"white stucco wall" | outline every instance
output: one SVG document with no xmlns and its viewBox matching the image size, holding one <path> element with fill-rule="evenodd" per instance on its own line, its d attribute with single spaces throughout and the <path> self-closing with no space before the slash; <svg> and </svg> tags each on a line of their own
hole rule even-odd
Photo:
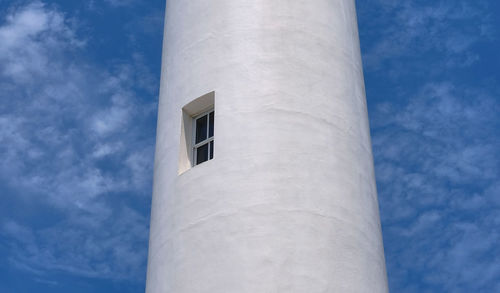
<svg viewBox="0 0 500 293">
<path fill-rule="evenodd" d="M 155 167 L 147 284 L 147 293 L 242 293 L 291 292 L 304 293 L 327 292 L 388 292 L 376 190 L 354 0 L 167 0 L 167 6 Z M 182 108 L 191 101 L 215 90 L 215 159 L 179 174 Z"/>
</svg>

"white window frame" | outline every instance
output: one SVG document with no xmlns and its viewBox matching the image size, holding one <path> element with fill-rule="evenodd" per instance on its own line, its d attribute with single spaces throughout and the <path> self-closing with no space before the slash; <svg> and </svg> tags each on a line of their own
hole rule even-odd
<svg viewBox="0 0 500 293">
<path fill-rule="evenodd" d="M 204 163 L 211 160 L 215 157 L 215 152 L 212 158 L 210 158 L 211 144 L 214 140 L 215 134 L 215 112 L 213 107 L 193 117 L 192 124 L 193 124 L 192 135 L 192 142 L 193 148 L 192 146 L 193 167 Z M 198 119 L 208 114 L 207 121 L 207 128 L 206 139 L 196 144 L 196 123 Z M 205 145 L 208 145 L 208 159 L 201 163 L 197 164 L 197 149 Z M 214 113 L 214 135 L 211 137 L 209 137 L 210 125 L 209 113 Z"/>
</svg>

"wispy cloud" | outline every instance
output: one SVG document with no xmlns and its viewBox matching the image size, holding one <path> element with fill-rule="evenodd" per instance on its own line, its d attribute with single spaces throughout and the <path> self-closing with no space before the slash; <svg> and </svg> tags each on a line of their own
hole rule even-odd
<svg viewBox="0 0 500 293">
<path fill-rule="evenodd" d="M 143 247 L 147 234 L 144 228 L 147 226 L 146 219 L 141 215 L 129 208 L 123 207 L 115 210 L 97 223 L 90 223 L 80 220 L 85 219 L 85 215 L 78 213 L 78 219 L 72 218 L 66 223 L 62 223 L 43 229 L 35 230 L 11 221 L 3 224 L 1 235 L 10 239 L 9 244 L 11 265 L 16 266 L 21 269 L 28 270 L 39 276 L 50 275 L 51 271 L 69 273 L 81 276 L 98 278 L 129 279 L 141 279 L 143 275 L 144 261 L 146 257 L 146 252 Z M 104 225 L 110 225 L 110 229 L 104 229 Z M 91 233 L 88 228 L 95 228 Z"/>
<path fill-rule="evenodd" d="M 380 104 L 373 114 L 372 125 L 374 129 L 373 141 L 386 241 L 394 245 L 386 258 L 392 268 L 390 278 L 393 282 L 393 291 L 421 292 L 424 287 L 433 285 L 446 292 L 481 292 L 494 287 L 500 275 L 499 257 L 500 249 L 494 244 L 500 242 L 500 234 L 496 230 L 499 220 L 500 205 L 498 199 L 498 176 L 500 172 L 500 162 L 497 157 L 500 141 L 494 134 L 500 124 L 497 118 L 500 108 L 493 97 L 484 92 L 469 90 L 447 83 L 430 83 L 412 97 L 411 102 L 402 108 L 388 104 Z M 406 287 L 409 283 L 403 273 L 422 280 L 420 287 Z"/>
<path fill-rule="evenodd" d="M 430 1 L 423 3 L 418 3 L 414 1 L 396 1 L 378 0 L 376 1 L 364 1 L 358 6 L 363 14 L 370 15 L 372 28 L 363 31 L 366 35 L 376 29 L 380 38 L 375 41 L 364 43 L 365 47 L 363 59 L 366 66 L 371 70 L 381 70 L 386 62 L 395 61 L 394 57 L 405 58 L 406 63 L 412 62 L 421 58 L 431 58 L 433 66 L 421 70 L 430 71 L 447 67 L 468 66 L 476 62 L 480 56 L 470 49 L 478 43 L 495 35 L 490 15 L 484 7 L 484 1 L 477 1 L 473 3 L 469 1 Z M 444 54 L 445 58 L 435 59 L 439 54 Z M 401 67 L 395 67 L 397 73 L 401 74 Z"/>
<path fill-rule="evenodd" d="M 500 268 L 499 261 L 500 249 L 494 244 L 500 242 L 500 233 L 496 229 L 500 220 L 499 182 L 500 162 L 498 155 L 500 140 L 496 134 L 500 128 L 498 115 L 500 111 L 498 83 L 492 81 L 489 75 L 478 74 L 486 56 L 479 48 L 495 40 L 492 17 L 486 1 L 427 1 L 361 0 L 358 4 L 362 28 L 361 33 L 372 130 L 372 137 L 390 286 L 393 292 L 494 292 L 499 290 Z"/>
<path fill-rule="evenodd" d="M 73 21 L 55 7 L 36 1 L 28 5 L 11 7 L 8 14 L 0 22 L 0 93 L 2 103 L 0 110 L 0 179 L 16 192 L 1 196 L 19 196 L 48 204 L 47 212 L 56 211 L 62 215 L 61 221 L 34 228 L 24 221 L 21 214 L 3 215 L 0 232 L 9 242 L 11 264 L 16 264 L 19 268 L 41 274 L 50 271 L 61 271 L 79 275 L 112 278 L 142 279 L 146 260 L 144 249 L 147 245 L 147 215 L 136 211 L 128 202 L 141 202 L 141 206 L 148 206 L 147 197 L 135 199 L 129 194 L 150 195 L 153 142 L 153 132 L 145 136 L 141 127 L 154 120 L 156 105 L 154 101 L 156 79 L 141 62 L 141 56 L 136 54 L 133 63 L 116 61 L 103 65 L 81 62 L 77 57 L 85 50 L 86 40 L 78 34 Z M 140 74 L 133 70 L 134 62 L 141 70 Z M 139 91 L 147 97 L 137 97 Z"/>
<path fill-rule="evenodd" d="M 128 6 L 138 2 L 138 0 L 105 0 L 103 1 L 113 6 Z"/>
</svg>

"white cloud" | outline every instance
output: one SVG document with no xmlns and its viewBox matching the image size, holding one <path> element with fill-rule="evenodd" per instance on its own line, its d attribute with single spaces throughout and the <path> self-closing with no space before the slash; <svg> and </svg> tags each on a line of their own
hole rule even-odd
<svg viewBox="0 0 500 293">
<path fill-rule="evenodd" d="M 119 142 L 118 143 L 110 144 L 111 143 L 100 144 L 96 145 L 92 154 L 93 157 L 98 159 L 106 156 L 118 153 L 122 151 L 123 151 L 124 147 L 123 143 Z"/>
<path fill-rule="evenodd" d="M 44 76 L 51 67 L 50 59 L 53 54 L 69 48 L 81 46 L 84 44 L 84 40 L 77 40 L 74 36 L 73 30 L 65 23 L 65 19 L 63 14 L 55 10 L 48 9 L 40 2 L 37 1 L 23 7 L 19 7 L 6 17 L 5 24 L 0 27 L 0 61 L 2 65 L 1 73 L 17 82 L 28 82 L 36 76 Z"/>
<path fill-rule="evenodd" d="M 86 39 L 79 35 L 65 14 L 54 7 L 36 1 L 28 5 L 11 7 L 4 19 L 0 19 L 0 111 L 0 178 L 13 191 L 0 196 L 18 197 L 11 199 L 42 203 L 49 213 L 57 212 L 63 218 L 60 222 L 34 228 L 21 220 L 10 220 L 1 226 L 0 232 L 9 244 L 11 263 L 24 270 L 43 275 L 51 271 L 59 271 L 91 277 L 143 279 L 146 256 L 148 219 L 127 205 L 140 201 L 144 209 L 149 202 L 143 197 L 129 198 L 135 195 L 150 194 L 151 187 L 153 134 L 145 136 L 141 126 L 153 130 L 148 124 L 150 115 L 154 116 L 155 103 L 137 96 L 136 92 L 147 93 L 149 99 L 154 99 L 156 94 L 153 90 L 156 79 L 143 64 L 139 76 L 127 62 L 141 63 L 140 55 L 132 56 L 130 61 L 113 60 L 112 65 L 82 63 L 78 57 L 84 54 Z M 16 219 L 16 214 L 4 216 Z"/>
<path fill-rule="evenodd" d="M 48 271 L 61 271 L 81 276 L 96 278 L 131 279 L 140 279 L 144 277 L 144 262 L 146 258 L 146 251 L 142 246 L 147 240 L 147 218 L 128 208 L 115 209 L 112 217 L 103 218 L 95 230 L 91 232 L 87 231 L 87 223 L 80 221 L 90 216 L 83 214 L 78 215 L 79 221 L 75 222 L 71 219 L 48 228 L 37 230 L 10 221 L 0 228 L 0 235 L 9 240 L 11 254 L 10 259 L 12 264 L 24 270 L 28 270 L 38 277 L 48 275 Z"/>
<path fill-rule="evenodd" d="M 154 150 L 152 146 L 147 148 L 143 149 L 130 154 L 126 160 L 126 164 L 132 172 L 132 179 L 135 185 L 140 186 L 144 186 L 144 182 L 150 182 L 147 180 L 153 172 L 153 166 L 151 163 L 153 156 Z"/>
<path fill-rule="evenodd" d="M 126 132 L 126 127 L 132 115 L 132 110 L 131 106 L 125 102 L 117 102 L 115 101 L 124 99 L 118 95 L 113 95 L 112 101 L 112 105 L 106 109 L 104 109 L 94 116 L 92 124 L 92 130 L 99 135 L 104 136 L 116 132 Z"/>
<path fill-rule="evenodd" d="M 382 66 L 398 57 L 408 58 L 405 62 L 412 62 L 416 57 L 431 53 L 443 54 L 447 56 L 441 60 L 435 60 L 431 68 L 423 66 L 422 71 L 430 72 L 440 70 L 444 67 L 457 67 L 470 66 L 481 58 L 470 49 L 480 42 L 492 37 L 491 28 L 491 19 L 479 0 L 473 3 L 466 1 L 437 1 L 425 3 L 419 3 L 412 1 L 364 1 L 358 6 L 360 13 L 369 15 L 372 26 L 371 30 L 377 29 L 380 37 L 372 42 L 366 42 L 363 56 L 363 60 L 367 68 L 371 70 L 380 70 Z M 404 68 L 399 68 L 392 73 L 400 75 L 405 72 Z"/>
<path fill-rule="evenodd" d="M 494 283 L 500 276 L 498 260 L 489 256 L 499 255 L 500 251 L 494 244 L 500 242 L 500 234 L 495 231 L 498 224 L 493 220 L 500 211 L 500 203 L 498 199 L 498 175 L 500 171 L 500 161 L 496 159 L 500 144 L 500 139 L 496 136 L 497 114 L 500 109 L 494 98 L 483 90 L 466 89 L 451 83 L 440 83 L 430 82 L 410 99 L 408 104 L 402 107 L 386 103 L 380 104 L 372 114 L 374 156 L 376 161 L 376 171 L 380 197 L 385 238 L 392 246 L 386 258 L 391 269 L 389 277 L 394 291 L 419 292 L 428 284 L 445 292 L 480 292 L 494 287 Z M 415 277 L 421 280 L 421 284 L 408 286 Z"/>
<path fill-rule="evenodd" d="M 105 0 L 103 1 L 113 6 L 128 6 L 133 4 L 137 2 L 137 0 Z"/>
</svg>

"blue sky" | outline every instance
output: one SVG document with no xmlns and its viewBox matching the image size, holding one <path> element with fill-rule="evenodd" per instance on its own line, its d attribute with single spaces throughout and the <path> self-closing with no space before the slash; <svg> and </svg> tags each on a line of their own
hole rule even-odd
<svg viewBox="0 0 500 293">
<path fill-rule="evenodd" d="M 157 101 L 160 65 L 164 0 L 114 0 L 65 1 L 2 0 L 0 4 L 0 220 L 0 292 L 144 292 Z M 389 282 L 392 292 L 500 292 L 500 119 L 500 39 L 499 2 L 492 0 L 477 1 L 455 0 L 357 0 L 358 14 Z"/>
</svg>

